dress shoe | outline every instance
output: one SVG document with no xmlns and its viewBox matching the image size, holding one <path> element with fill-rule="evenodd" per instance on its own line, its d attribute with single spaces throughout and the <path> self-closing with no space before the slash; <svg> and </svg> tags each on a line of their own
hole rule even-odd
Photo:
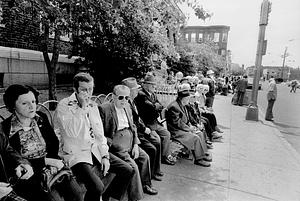
<svg viewBox="0 0 300 201">
<path fill-rule="evenodd" d="M 267 121 L 275 121 L 272 119 L 264 119 Z"/>
<path fill-rule="evenodd" d="M 157 173 L 154 174 L 161 177 L 164 176 L 164 173 L 162 172 L 159 172 Z"/>
<path fill-rule="evenodd" d="M 153 178 L 151 179 L 158 181 L 162 181 L 162 178 L 157 175 L 155 175 L 151 177 Z"/>
<path fill-rule="evenodd" d="M 217 139 L 222 138 L 222 135 L 219 135 L 218 132 L 214 131 L 212 134 L 212 139 Z"/>
<path fill-rule="evenodd" d="M 207 145 L 207 149 L 213 149 L 213 145 L 207 144 L 205 145 Z"/>
<path fill-rule="evenodd" d="M 144 193 L 151 195 L 155 195 L 158 194 L 158 191 L 152 187 L 148 185 L 145 185 L 143 188 Z"/>
<path fill-rule="evenodd" d="M 209 167 L 212 165 L 210 163 L 205 161 L 202 159 L 194 161 L 194 164 L 197 165 L 205 167 Z"/>
<path fill-rule="evenodd" d="M 212 162 L 212 157 L 210 153 L 205 153 L 205 157 L 202 159 L 208 162 Z"/>
<path fill-rule="evenodd" d="M 175 162 L 171 161 L 167 158 L 163 159 L 161 162 L 162 164 L 171 165 L 175 165 Z"/>
</svg>

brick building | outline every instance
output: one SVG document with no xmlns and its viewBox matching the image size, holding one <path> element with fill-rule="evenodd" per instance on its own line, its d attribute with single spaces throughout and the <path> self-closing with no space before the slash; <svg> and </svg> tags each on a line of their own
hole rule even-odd
<svg viewBox="0 0 300 201">
<path fill-rule="evenodd" d="M 5 87 L 11 84 L 17 83 L 21 84 L 40 85 L 48 86 L 48 79 L 46 66 L 41 52 L 40 51 L 40 25 L 38 21 L 38 17 L 29 7 L 26 11 L 26 14 L 22 14 L 14 9 L 12 9 L 14 0 L 1 0 L 0 3 L 0 87 Z M 71 47 L 69 43 L 65 38 L 62 38 L 60 49 L 60 55 L 59 62 L 57 66 L 57 83 L 59 84 L 72 83 L 68 75 L 73 74 L 76 70 L 74 64 L 74 59 L 66 59 Z M 50 44 L 49 48 L 50 52 L 52 47 Z"/>
<path fill-rule="evenodd" d="M 228 31 L 229 33 L 230 28 L 229 26 L 219 25 L 215 25 L 213 26 L 187 26 L 182 28 L 181 31 L 181 41 L 190 42 L 202 43 L 208 41 L 213 41 L 218 47 L 218 54 L 223 56 L 226 57 L 227 53 Z"/>
</svg>

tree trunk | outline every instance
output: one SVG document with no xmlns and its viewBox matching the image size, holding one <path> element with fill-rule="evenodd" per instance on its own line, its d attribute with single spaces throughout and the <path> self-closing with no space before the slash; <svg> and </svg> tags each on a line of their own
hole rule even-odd
<svg viewBox="0 0 300 201">
<path fill-rule="evenodd" d="M 42 49 L 43 55 L 46 65 L 48 73 L 49 100 L 57 100 L 56 93 L 56 66 L 58 62 L 59 54 L 59 47 L 60 33 L 58 29 L 55 30 L 55 33 L 53 46 L 52 57 L 50 61 L 49 54 L 48 46 L 49 42 L 49 23 L 47 22 L 43 24 L 45 28 L 44 37 L 42 43 Z"/>
</svg>

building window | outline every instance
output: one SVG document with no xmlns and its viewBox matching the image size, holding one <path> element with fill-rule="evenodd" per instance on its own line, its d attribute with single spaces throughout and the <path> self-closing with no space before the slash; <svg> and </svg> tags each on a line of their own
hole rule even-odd
<svg viewBox="0 0 300 201">
<path fill-rule="evenodd" d="M 219 42 L 219 35 L 221 34 L 217 33 L 214 33 L 214 42 Z"/>
<path fill-rule="evenodd" d="M 227 42 L 227 33 L 223 33 L 222 38 L 222 42 Z"/>
<path fill-rule="evenodd" d="M 203 42 L 203 33 L 199 33 L 198 38 L 198 42 L 201 42 L 199 43 Z"/>
<path fill-rule="evenodd" d="M 3 10 L 1 4 L 0 5 L 0 27 L 5 27 L 5 25 L 3 23 Z"/>
<path fill-rule="evenodd" d="M 189 34 L 187 32 L 185 35 L 185 39 L 187 42 L 189 38 Z"/>
<path fill-rule="evenodd" d="M 196 33 L 191 33 L 191 42 L 196 42 Z"/>
<path fill-rule="evenodd" d="M 226 50 L 222 49 L 221 51 L 221 55 L 224 56 L 226 55 Z"/>
</svg>

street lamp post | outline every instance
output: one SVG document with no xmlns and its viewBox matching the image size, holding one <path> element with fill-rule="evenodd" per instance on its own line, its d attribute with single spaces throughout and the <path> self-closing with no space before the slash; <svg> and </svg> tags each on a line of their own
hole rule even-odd
<svg viewBox="0 0 300 201">
<path fill-rule="evenodd" d="M 271 3 L 267 0 L 263 0 L 261 7 L 260 17 L 259 28 L 260 26 L 259 32 L 257 48 L 255 66 L 254 71 L 255 75 L 254 77 L 252 89 L 250 106 L 247 108 L 246 119 L 247 120 L 258 121 L 258 110 L 257 101 L 258 91 L 260 76 L 260 72 L 262 60 L 262 56 L 265 55 L 266 51 L 266 40 L 264 40 L 265 34 L 265 30 L 268 23 L 268 16 L 271 11 Z"/>
<path fill-rule="evenodd" d="M 283 56 L 283 62 L 281 72 L 281 78 L 283 79 L 284 70 L 286 57 L 288 57 L 287 49 L 289 48 L 285 47 L 285 50 Z"/>
</svg>

